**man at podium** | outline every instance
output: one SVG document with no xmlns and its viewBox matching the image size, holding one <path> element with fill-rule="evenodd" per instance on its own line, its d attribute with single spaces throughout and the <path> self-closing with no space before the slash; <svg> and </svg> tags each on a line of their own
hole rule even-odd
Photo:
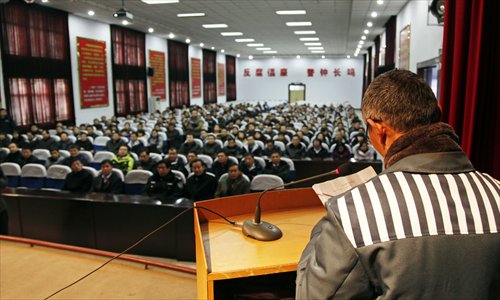
<svg viewBox="0 0 500 300">
<path fill-rule="evenodd" d="M 297 268 L 296 295 L 298 299 L 362 298 L 407 299 L 492 299 L 500 295 L 500 227 L 499 182 L 486 174 L 476 171 L 458 144 L 458 138 L 450 126 L 439 122 L 440 111 L 432 90 L 416 75 L 406 70 L 393 70 L 376 78 L 365 93 L 362 106 L 362 114 L 367 125 L 369 137 L 377 151 L 384 156 L 385 171 L 367 182 L 326 201 L 327 214 L 314 228 Z"/>
</svg>

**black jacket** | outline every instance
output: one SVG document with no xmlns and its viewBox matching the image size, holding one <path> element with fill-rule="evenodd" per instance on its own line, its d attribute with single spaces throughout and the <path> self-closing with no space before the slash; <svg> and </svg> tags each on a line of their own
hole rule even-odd
<svg viewBox="0 0 500 300">
<path fill-rule="evenodd" d="M 182 191 L 179 185 L 179 180 L 173 172 L 169 172 L 166 176 L 161 176 L 156 173 L 149 178 L 144 190 L 143 194 L 144 194 L 164 202 L 174 201 L 182 196 Z"/>
<path fill-rule="evenodd" d="M 250 169 L 244 162 L 240 163 L 240 168 L 244 174 L 248 176 L 251 181 L 255 176 L 263 173 L 263 169 L 262 168 L 258 163 L 254 163 L 254 168 Z"/>
<path fill-rule="evenodd" d="M 91 191 L 94 178 L 90 172 L 84 169 L 80 170 L 82 171 L 76 173 L 74 172 L 69 173 L 66 177 L 64 185 L 62 189 L 68 191 L 76 193 L 87 193 Z"/>
<path fill-rule="evenodd" d="M 216 190 L 217 186 L 217 180 L 214 175 L 210 175 L 206 173 L 206 172 L 199 176 L 194 175 L 188 178 L 184 189 L 184 193 L 186 197 L 194 201 L 206 200 L 214 198 L 214 194 Z"/>
<path fill-rule="evenodd" d="M 0 118 L 0 132 L 2 132 L 12 134 L 12 133 L 16 128 L 16 127 L 15 123 L 11 117 L 7 116 L 4 118 Z"/>
<path fill-rule="evenodd" d="M 9 153 L 6 157 L 4 161 L 5 162 L 15 163 L 21 166 L 22 166 L 24 160 L 22 155 L 20 151 L 17 151 L 13 153 Z"/>
<path fill-rule="evenodd" d="M 241 176 L 235 180 L 231 180 L 228 175 L 225 179 L 219 181 L 214 197 L 222 197 L 238 195 L 250 193 L 250 182 Z"/>
<path fill-rule="evenodd" d="M 183 143 L 180 148 L 179 151 L 179 153 L 186 155 L 190 152 L 196 152 L 194 153 L 199 154 L 201 153 L 201 149 L 199 145 L 195 142 L 191 142 L 193 143 Z"/>
<path fill-rule="evenodd" d="M 105 176 L 100 175 L 94 179 L 92 191 L 101 193 L 122 194 L 123 192 L 123 182 L 119 176 L 116 173 L 112 172 L 109 177 L 105 182 L 104 177 Z"/>
<path fill-rule="evenodd" d="M 288 179 L 290 171 L 290 167 L 289 166 L 285 161 L 281 160 L 279 164 L 279 165 L 276 166 L 271 163 L 273 162 L 268 162 L 265 169 L 263 173 L 265 174 L 269 174 L 276 175 L 280 177 L 285 181 Z"/>
</svg>

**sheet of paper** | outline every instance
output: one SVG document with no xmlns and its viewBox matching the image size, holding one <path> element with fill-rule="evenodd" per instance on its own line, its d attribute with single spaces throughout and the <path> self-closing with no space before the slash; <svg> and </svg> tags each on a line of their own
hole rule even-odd
<svg viewBox="0 0 500 300">
<path fill-rule="evenodd" d="M 332 197 L 343 193 L 359 185 L 368 181 L 377 175 L 374 169 L 370 166 L 356 173 L 346 176 L 339 177 L 332 180 L 326 181 L 321 183 L 315 184 L 312 187 L 317 194 L 324 206 L 326 201 Z"/>
</svg>

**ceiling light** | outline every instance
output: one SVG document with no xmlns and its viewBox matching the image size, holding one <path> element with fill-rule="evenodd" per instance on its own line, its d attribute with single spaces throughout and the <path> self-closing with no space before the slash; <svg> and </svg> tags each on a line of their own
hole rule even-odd
<svg viewBox="0 0 500 300">
<path fill-rule="evenodd" d="M 240 36 L 244 34 L 240 32 L 239 32 L 221 32 L 221 35 L 224 36 Z"/>
<path fill-rule="evenodd" d="M 185 41 L 188 45 L 191 41 L 188 37 Z"/>
<path fill-rule="evenodd" d="M 311 22 L 305 21 L 307 22 L 286 22 L 286 26 L 312 26 L 312 22 Z"/>
<path fill-rule="evenodd" d="M 361 40 L 366 40 L 366 36 L 364 34 L 362 37 L 361 35 Z"/>
<path fill-rule="evenodd" d="M 240 39 L 235 39 L 235 42 L 254 42 L 255 40 L 251 38 L 244 38 Z"/>
<path fill-rule="evenodd" d="M 367 27 L 372 27 L 373 25 L 373 23 L 372 22 L 368 22 L 367 25 Z"/>
<path fill-rule="evenodd" d="M 203 24 L 202 27 L 210 29 L 215 28 L 226 28 L 229 26 L 226 24 Z"/>
<path fill-rule="evenodd" d="M 50 1 L 48 0 L 42 0 L 42 3 L 48 3 Z"/>
<path fill-rule="evenodd" d="M 377 4 L 380 5 L 381 5 L 385 2 L 382 0 L 377 0 Z"/>
<path fill-rule="evenodd" d="M 92 10 L 90 10 L 86 13 L 90 16 L 94 16 L 95 14 L 96 13 Z"/>
<path fill-rule="evenodd" d="M 239 52 L 236 56 L 238 59 L 240 56 Z"/>
<path fill-rule="evenodd" d="M 248 58 L 251 60 L 253 59 L 253 56 L 251 54 Z"/>
<path fill-rule="evenodd" d="M 362 32 L 364 32 L 364 34 L 369 34 L 369 30 L 366 29 Z"/>
<path fill-rule="evenodd" d="M 348 60 L 351 56 L 349 55 L 347 55 Z"/>
<path fill-rule="evenodd" d="M 299 38 L 300 41 L 319 41 L 319 38 L 317 37 L 306 37 L 302 38 Z"/>
<path fill-rule="evenodd" d="M 303 35 L 316 34 L 316 31 L 312 30 L 308 30 L 310 31 L 294 31 L 294 34 L 299 35 Z"/>
<path fill-rule="evenodd" d="M 371 13 L 371 17 L 374 18 L 376 18 L 378 16 L 377 11 L 376 13 L 375 11 Z"/>
<path fill-rule="evenodd" d="M 179 3 L 179 0 L 140 0 L 143 2 L 147 4 L 164 4 Z"/>
<path fill-rule="evenodd" d="M 365 42 L 361 40 L 360 42 L 359 40 L 359 44 L 362 45 L 365 43 Z"/>
<path fill-rule="evenodd" d="M 151 33 L 155 32 L 154 31 L 154 28 L 150 27 L 149 29 L 148 27 L 148 32 Z"/>
<path fill-rule="evenodd" d="M 356 57 L 359 55 L 356 53 L 353 55 Z"/>
<path fill-rule="evenodd" d="M 325 55 L 322 55 L 321 58 L 324 59 L 325 59 Z"/>
<path fill-rule="evenodd" d="M 172 33 L 171 33 L 167 36 L 171 39 L 172 39 L 176 36 Z"/>
<path fill-rule="evenodd" d="M 275 54 L 278 52 L 275 50 L 266 50 L 268 51 L 263 51 L 264 54 Z"/>
<path fill-rule="evenodd" d="M 308 47 L 309 50 L 324 50 L 324 47 Z"/>
<path fill-rule="evenodd" d="M 205 13 L 180 13 L 176 15 L 178 16 L 176 17 L 182 17 L 180 18 L 189 17 L 201 17 L 205 16 Z"/>
<path fill-rule="evenodd" d="M 215 47 L 213 46 L 212 45 L 211 50 L 215 50 Z"/>
<path fill-rule="evenodd" d="M 250 43 L 246 45 L 249 47 L 261 47 L 265 45 L 262 43 Z"/>
<path fill-rule="evenodd" d="M 297 55 L 296 58 L 299 59 L 302 57 L 299 55 Z"/>
<path fill-rule="evenodd" d="M 314 50 L 312 51 L 311 52 L 311 53 L 315 53 L 320 54 L 321 53 L 325 53 L 325 51 L 323 50 Z"/>
<path fill-rule="evenodd" d="M 226 51 L 223 49 L 221 49 L 221 53 L 224 53 Z"/>
<path fill-rule="evenodd" d="M 306 46 L 322 46 L 322 43 L 320 42 L 307 42 L 303 44 Z"/>
<path fill-rule="evenodd" d="M 129 23 L 129 21 L 127 20 L 122 20 L 121 24 L 122 22 L 122 25 L 128 25 Z"/>
<path fill-rule="evenodd" d="M 204 43 L 200 43 L 199 45 L 200 47 L 204 47 Z"/>
<path fill-rule="evenodd" d="M 281 11 L 276 11 L 276 14 L 281 15 L 302 15 L 306 14 L 306 11 L 304 10 L 279 10 Z"/>
<path fill-rule="evenodd" d="M 261 48 L 256 48 L 256 50 L 262 51 L 266 50 L 267 51 L 272 49 L 269 47 L 259 47 Z"/>
</svg>

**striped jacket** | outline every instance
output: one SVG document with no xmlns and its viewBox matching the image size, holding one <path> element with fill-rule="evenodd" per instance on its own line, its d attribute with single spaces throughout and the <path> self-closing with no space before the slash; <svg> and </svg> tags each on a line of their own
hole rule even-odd
<svg viewBox="0 0 500 300">
<path fill-rule="evenodd" d="M 314 228 L 311 239 L 302 256 L 297 269 L 297 299 L 355 298 L 414 299 L 491 299 L 500 297 L 500 182 L 487 175 L 476 171 L 462 152 L 446 153 L 419 154 L 402 159 L 377 177 L 327 202 L 327 214 Z"/>
</svg>

